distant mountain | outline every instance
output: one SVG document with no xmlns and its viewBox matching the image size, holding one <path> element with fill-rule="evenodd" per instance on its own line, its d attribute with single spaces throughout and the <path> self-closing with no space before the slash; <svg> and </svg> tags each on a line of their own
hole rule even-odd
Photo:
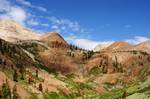
<svg viewBox="0 0 150 99">
<path fill-rule="evenodd" d="M 133 46 L 129 44 L 129 43 L 121 41 L 119 42 L 120 41 L 112 43 L 106 44 L 100 44 L 96 46 L 96 47 L 92 50 L 96 52 L 99 51 L 109 51 L 120 50 L 118 49 L 122 50 L 120 49 L 125 49 L 129 47 L 131 47 Z"/>
<path fill-rule="evenodd" d="M 110 44 L 100 44 L 96 46 L 93 50 L 95 52 L 97 52 L 106 48 L 109 46 L 110 46 L 111 42 Z"/>
<path fill-rule="evenodd" d="M 150 51 L 150 40 L 146 41 L 136 45 L 130 45 L 129 43 L 121 41 L 119 42 L 114 42 L 113 44 L 109 45 L 99 45 L 94 48 L 94 51 L 134 51 L 132 50 L 139 51 L 143 51 L 144 52 L 145 51 L 149 53 Z"/>
<path fill-rule="evenodd" d="M 135 45 L 133 49 L 138 50 L 149 52 L 150 52 L 150 40 L 143 42 L 137 45 Z"/>
<path fill-rule="evenodd" d="M 4 20 L 0 19 L 0 38 L 1 38 L 7 41 L 11 42 L 15 42 L 19 40 L 37 40 L 39 39 L 39 35 L 36 33 L 32 32 L 32 31 L 27 29 L 16 22 L 11 20 Z"/>
<path fill-rule="evenodd" d="M 111 51 L 125 48 L 131 47 L 131 45 L 129 43 L 120 41 L 121 42 L 117 41 L 119 42 L 116 42 L 112 44 L 103 50 L 106 50 Z"/>
</svg>

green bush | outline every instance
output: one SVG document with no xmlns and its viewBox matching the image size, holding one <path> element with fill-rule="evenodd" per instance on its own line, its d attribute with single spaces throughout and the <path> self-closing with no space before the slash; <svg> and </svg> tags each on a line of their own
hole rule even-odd
<svg viewBox="0 0 150 99">
<path fill-rule="evenodd" d="M 32 93 L 30 97 L 30 99 L 38 99 L 37 95 L 33 93 Z"/>
<path fill-rule="evenodd" d="M 59 74 L 55 71 L 57 70 L 51 69 L 45 66 L 40 63 L 36 62 L 34 62 L 33 65 L 38 68 L 40 68 L 46 71 L 50 74 L 53 74 L 57 76 Z"/>
<path fill-rule="evenodd" d="M 89 72 L 90 76 L 91 74 L 95 76 L 96 76 L 102 73 L 102 70 L 98 67 L 93 67 Z"/>
<path fill-rule="evenodd" d="M 74 95 L 70 94 L 72 95 L 66 95 L 66 96 L 59 93 L 53 92 L 49 93 L 44 93 L 44 94 L 43 98 L 46 99 L 77 99 Z"/>
</svg>

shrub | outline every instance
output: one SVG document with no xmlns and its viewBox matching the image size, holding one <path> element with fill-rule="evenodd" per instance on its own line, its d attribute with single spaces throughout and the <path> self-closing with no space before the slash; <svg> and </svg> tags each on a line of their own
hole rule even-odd
<svg viewBox="0 0 150 99">
<path fill-rule="evenodd" d="M 41 82 L 39 85 L 39 91 L 41 91 L 42 93 L 43 89 Z"/>
<path fill-rule="evenodd" d="M 89 72 L 89 74 L 95 75 L 95 76 L 100 74 L 101 72 L 102 74 L 102 70 L 98 67 L 93 67 Z"/>
<path fill-rule="evenodd" d="M 11 99 L 11 90 L 9 86 L 8 81 L 6 79 L 6 83 L 3 83 L 2 88 L 2 95 L 3 99 Z"/>
</svg>

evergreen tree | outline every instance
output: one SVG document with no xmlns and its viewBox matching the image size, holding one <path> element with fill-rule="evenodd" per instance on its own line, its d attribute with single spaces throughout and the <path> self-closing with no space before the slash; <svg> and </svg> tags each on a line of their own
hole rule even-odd
<svg viewBox="0 0 150 99">
<path fill-rule="evenodd" d="M 2 90 L 0 90 L 0 99 L 4 98 L 2 96 Z"/>
<path fill-rule="evenodd" d="M 7 88 L 6 87 L 6 83 L 3 83 L 2 88 L 2 96 L 4 99 L 8 99 Z"/>
<path fill-rule="evenodd" d="M 24 78 L 25 70 L 23 66 L 21 66 L 19 71 L 21 75 L 20 79 L 22 80 L 26 79 Z"/>
<path fill-rule="evenodd" d="M 3 99 L 11 99 L 11 91 L 7 80 L 6 79 L 6 83 L 3 83 L 2 88 L 2 95 Z"/>
<path fill-rule="evenodd" d="M 6 83 L 8 95 L 9 99 L 11 99 L 11 90 L 7 79 L 6 78 Z"/>
<path fill-rule="evenodd" d="M 14 85 L 13 90 L 13 99 L 19 99 L 19 96 L 17 92 L 17 87 L 18 86 Z"/>
<path fill-rule="evenodd" d="M 0 64 L 2 64 L 3 63 L 1 57 L 0 60 Z"/>
<path fill-rule="evenodd" d="M 31 84 L 32 80 L 32 78 L 30 76 L 28 79 L 28 83 Z"/>
<path fill-rule="evenodd" d="M 36 70 L 36 76 L 38 79 L 38 70 Z"/>
<path fill-rule="evenodd" d="M 5 51 L 3 45 L 1 45 L 0 49 L 2 54 L 4 55 Z"/>
<path fill-rule="evenodd" d="M 126 90 L 125 90 L 122 96 L 122 99 L 126 99 L 127 95 L 127 94 Z"/>
<path fill-rule="evenodd" d="M 24 73 L 21 73 L 21 75 L 20 79 L 23 80 L 24 80 Z"/>
<path fill-rule="evenodd" d="M 39 91 L 41 91 L 42 93 L 43 89 L 41 82 L 39 85 Z"/>
<path fill-rule="evenodd" d="M 17 70 L 14 70 L 13 79 L 15 82 L 18 82 L 18 75 Z"/>
<path fill-rule="evenodd" d="M 4 60 L 3 63 L 3 65 L 7 65 L 6 60 Z"/>
<path fill-rule="evenodd" d="M 117 71 L 118 69 L 118 60 L 116 55 L 115 57 L 115 62 L 113 64 L 115 67 Z"/>
</svg>

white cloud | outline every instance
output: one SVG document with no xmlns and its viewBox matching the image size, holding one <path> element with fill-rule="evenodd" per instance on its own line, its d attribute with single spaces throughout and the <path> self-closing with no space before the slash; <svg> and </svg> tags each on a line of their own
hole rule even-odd
<svg viewBox="0 0 150 99">
<path fill-rule="evenodd" d="M 12 7 L 10 11 L 10 12 L 7 13 L 8 16 L 14 20 L 19 22 L 22 23 L 27 19 L 27 12 L 23 9 L 19 7 Z"/>
<path fill-rule="evenodd" d="M 58 29 L 59 27 L 56 25 L 54 25 L 50 28 L 54 29 Z"/>
<path fill-rule="evenodd" d="M 50 24 L 42 23 L 39 21 L 39 17 L 35 16 L 30 9 L 24 8 L 26 7 L 19 6 L 19 5 L 15 3 L 15 4 L 13 3 L 9 0 L 0 0 L 0 18 L 3 19 L 8 19 L 13 20 L 22 24 L 23 25 L 28 26 L 30 29 L 30 26 L 40 26 L 38 25 L 46 27 L 50 26 L 48 25 Z M 35 7 L 35 6 L 31 4 L 31 3 L 25 0 L 17 0 L 17 2 L 19 2 L 24 5 L 30 7 Z M 41 7 L 36 8 L 39 9 L 40 9 L 44 11 L 45 9 Z"/>
<path fill-rule="evenodd" d="M 77 37 L 73 35 L 73 36 L 65 38 L 67 41 L 82 48 L 89 50 L 93 50 L 97 45 L 105 45 L 103 46 L 108 45 L 109 45 L 113 43 L 115 41 L 95 41 L 87 39 L 81 38 L 75 38 Z"/>
<path fill-rule="evenodd" d="M 17 2 L 23 5 L 30 7 L 32 7 L 31 3 L 25 0 L 16 0 Z"/>
<path fill-rule="evenodd" d="M 30 2 L 26 0 L 16 0 L 18 3 L 23 5 L 27 7 L 38 9 L 39 11 L 46 12 L 48 10 L 45 8 L 40 6 L 36 6 L 34 5 Z"/>
<path fill-rule="evenodd" d="M 40 24 L 37 20 L 33 19 L 31 19 L 27 21 L 28 24 L 34 26 L 36 26 Z"/>
<path fill-rule="evenodd" d="M 136 36 L 132 39 L 130 39 L 124 40 L 127 42 L 134 45 L 138 44 L 145 41 L 150 40 L 150 38 L 140 36 Z"/>
<path fill-rule="evenodd" d="M 42 23 L 41 25 L 47 27 L 50 25 L 46 23 Z"/>
<path fill-rule="evenodd" d="M 38 6 L 36 8 L 36 6 L 34 7 L 41 11 L 46 12 L 48 10 L 46 8 Z"/>
<path fill-rule="evenodd" d="M 54 17 L 50 17 L 48 18 L 52 24 L 51 28 L 53 31 L 68 32 L 76 32 L 84 34 L 87 33 L 85 34 L 89 33 L 85 30 L 87 29 L 82 28 L 78 22 L 69 20 L 69 19 L 58 18 L 53 16 Z"/>
<path fill-rule="evenodd" d="M 15 20 L 16 21 L 20 23 L 24 24 L 24 22 L 27 18 L 28 15 L 27 14 L 26 10 L 18 6 L 14 5 L 13 5 L 7 0 L 0 0 L 1 4 L 0 5 L 0 11 L 3 13 L 0 14 L 0 18 L 7 19 Z"/>
<path fill-rule="evenodd" d="M 6 0 L 0 0 L 0 12 L 4 12 L 10 10 L 10 2 L 9 2 Z"/>
<path fill-rule="evenodd" d="M 34 26 L 39 26 L 48 27 L 50 25 L 46 23 L 42 23 L 38 18 L 35 18 L 35 16 L 31 16 L 31 18 L 26 21 L 27 23 L 27 25 Z"/>
</svg>

